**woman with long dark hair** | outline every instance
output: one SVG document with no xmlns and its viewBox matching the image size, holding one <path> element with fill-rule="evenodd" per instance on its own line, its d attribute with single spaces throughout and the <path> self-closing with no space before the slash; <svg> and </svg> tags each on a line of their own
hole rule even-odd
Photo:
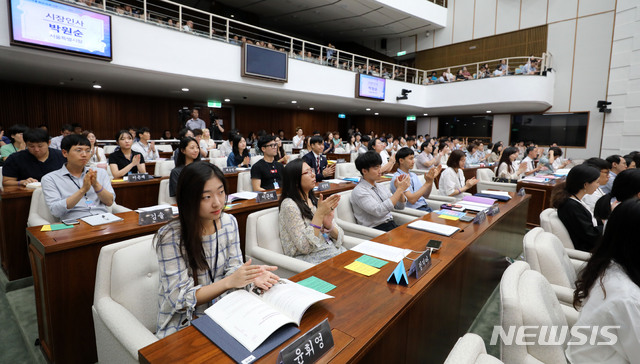
<svg viewBox="0 0 640 364">
<path fill-rule="evenodd" d="M 229 155 L 227 159 L 227 167 L 250 167 L 250 156 L 245 139 L 240 134 L 236 134 L 233 138 L 232 152 Z"/>
<path fill-rule="evenodd" d="M 487 162 L 490 163 L 495 163 L 500 161 L 502 154 L 504 148 L 502 142 L 496 142 L 491 149 L 491 153 L 490 154 L 487 158 Z"/>
<path fill-rule="evenodd" d="M 195 162 L 185 166 L 179 178 L 177 189 L 177 204 L 180 213 L 179 217 L 169 222 L 159 230 L 154 239 L 159 265 L 159 309 L 156 336 L 162 338 L 189 325 L 194 316 L 204 315 L 204 310 L 213 304 L 217 298 L 230 290 L 244 288 L 251 284 L 263 289 L 268 289 L 280 279 L 271 272 L 278 267 L 251 265 L 251 260 L 243 264 L 238 225 L 234 216 L 223 212 L 227 196 L 227 186 L 224 175 L 218 167 L 206 162 Z"/>
<path fill-rule="evenodd" d="M 593 167 L 585 164 L 581 164 L 572 168 L 567 176 L 564 186 L 561 185 L 552 191 L 552 204 L 557 210 L 558 216 L 569 233 L 571 239 L 576 249 L 588 252 L 592 250 L 596 243 L 600 239 L 602 232 L 602 222 L 594 217 L 587 205 L 582 200 L 586 194 L 592 194 L 598 187 L 599 183 L 600 171 Z"/>
<path fill-rule="evenodd" d="M 181 172 L 185 166 L 197 161 L 201 158 L 199 145 L 196 139 L 192 137 L 185 137 L 180 142 L 175 167 L 171 172 L 169 186 L 169 193 L 171 197 L 176 197 L 176 191 L 179 178 Z"/>
<path fill-rule="evenodd" d="M 614 209 L 609 219 L 601 242 L 597 245 L 585 268 L 579 273 L 573 303 L 575 307 L 581 307 L 579 318 L 574 327 L 582 327 L 589 328 L 589 333 L 595 328 L 611 327 L 609 333 L 617 340 L 607 345 L 598 344 L 572 345 L 567 346 L 566 354 L 571 363 L 625 363 L 636 362 L 640 356 L 640 266 L 637 262 L 640 258 L 640 246 L 637 235 L 630 230 L 640 219 L 640 200 L 636 196 L 623 202 Z"/>
<path fill-rule="evenodd" d="M 111 172 L 115 179 L 121 178 L 130 173 L 146 173 L 144 157 L 140 153 L 136 152 L 131 149 L 134 141 L 133 135 L 127 130 L 122 129 L 116 135 L 116 142 L 120 148 L 109 155 L 108 161 Z"/>
<path fill-rule="evenodd" d="M 341 196 L 334 194 L 324 200 L 321 194 L 319 201 L 312 192 L 315 185 L 315 174 L 312 168 L 301 159 L 295 159 L 287 164 L 283 171 L 283 182 L 282 193 L 280 198 L 279 227 L 281 243 L 285 254 L 302 260 L 318 264 L 347 250 L 342 245 L 344 232 L 334 221 L 334 210 L 338 205 Z"/>
<path fill-rule="evenodd" d="M 496 170 L 496 177 L 500 178 L 513 179 L 519 179 L 523 174 L 526 170 L 527 167 L 526 163 L 520 163 L 519 167 L 516 169 L 514 164 L 519 152 L 517 148 L 513 147 L 508 147 L 503 151 L 498 163 L 498 167 Z"/>
</svg>

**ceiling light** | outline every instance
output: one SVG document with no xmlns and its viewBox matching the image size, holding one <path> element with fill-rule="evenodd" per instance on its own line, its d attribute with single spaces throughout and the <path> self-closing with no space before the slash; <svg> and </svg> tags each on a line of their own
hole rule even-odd
<svg viewBox="0 0 640 364">
<path fill-rule="evenodd" d="M 225 98 L 224 100 L 225 102 L 229 102 L 232 101 L 228 98 Z"/>
<path fill-rule="evenodd" d="M 184 92 L 188 92 L 189 90 L 189 88 L 182 88 L 181 90 Z"/>
<path fill-rule="evenodd" d="M 296 104 L 298 102 L 296 100 L 292 100 L 291 102 L 292 104 Z"/>
<path fill-rule="evenodd" d="M 428 113 L 424 113 L 423 116 L 428 116 Z"/>
<path fill-rule="evenodd" d="M 370 108 L 366 108 L 366 111 L 370 111 L 371 109 Z"/>
<path fill-rule="evenodd" d="M 377 112 L 375 112 L 374 115 L 379 115 L 379 113 Z"/>
<path fill-rule="evenodd" d="M 487 110 L 486 113 L 491 113 L 492 111 L 491 110 Z"/>
<path fill-rule="evenodd" d="M 232 14 L 229 16 L 232 18 L 236 17 Z"/>
<path fill-rule="evenodd" d="M 101 85 L 94 83 L 93 86 L 93 88 L 97 89 L 101 89 L 102 87 Z"/>
<path fill-rule="evenodd" d="M 309 110 L 314 110 L 314 107 L 309 107 Z"/>
</svg>

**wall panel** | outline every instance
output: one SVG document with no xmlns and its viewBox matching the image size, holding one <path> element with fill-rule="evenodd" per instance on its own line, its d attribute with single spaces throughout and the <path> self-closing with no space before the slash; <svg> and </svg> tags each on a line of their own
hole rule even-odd
<svg viewBox="0 0 640 364">
<path fill-rule="evenodd" d="M 473 34 L 474 12 L 474 4 L 475 0 L 456 0 L 454 4 L 455 8 L 453 31 L 453 42 L 455 43 L 465 41 L 472 39 Z"/>
<path fill-rule="evenodd" d="M 614 10 L 616 5 L 616 0 L 579 0 L 578 16 L 580 17 L 599 13 Z"/>
<path fill-rule="evenodd" d="M 552 55 L 552 67 L 556 73 L 556 80 L 553 107 L 548 111 L 553 112 L 568 111 L 569 107 L 573 62 L 573 57 L 575 38 L 575 30 L 576 20 L 570 20 L 548 25 L 548 50 Z"/>
<path fill-rule="evenodd" d="M 549 0 L 548 13 L 548 23 L 551 23 L 575 18 L 577 13 L 578 0 Z"/>
<path fill-rule="evenodd" d="M 513 0 L 498 0 L 497 5 L 497 11 L 496 34 L 511 32 L 519 29 L 520 17 L 520 9 L 521 1 Z"/>
<path fill-rule="evenodd" d="M 531 27 L 538 26 L 542 25 L 546 23 L 547 7 L 547 0 L 528 0 L 522 2 L 521 16 L 520 25 L 520 29 L 523 29 Z"/>
<path fill-rule="evenodd" d="M 496 6 L 497 0 L 476 0 L 475 7 L 475 13 L 474 30 L 473 39 L 476 39 L 493 35 L 495 34 L 495 28 Z"/>
</svg>

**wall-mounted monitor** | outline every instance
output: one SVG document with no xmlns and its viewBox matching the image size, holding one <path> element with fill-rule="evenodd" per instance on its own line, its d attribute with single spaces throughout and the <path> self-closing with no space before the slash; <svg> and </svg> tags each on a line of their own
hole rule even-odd
<svg viewBox="0 0 640 364">
<path fill-rule="evenodd" d="M 510 138 L 511 142 L 524 141 L 532 141 L 537 144 L 542 145 L 549 145 L 556 143 L 561 146 L 578 147 L 586 147 L 589 117 L 589 112 L 579 112 L 577 113 L 566 113 L 532 114 L 514 115 L 511 124 L 511 134 Z"/>
<path fill-rule="evenodd" d="M 377 100 L 381 101 L 385 99 L 386 79 L 372 76 L 364 74 L 356 74 L 356 97 Z"/>
<path fill-rule="evenodd" d="M 10 0 L 10 22 L 11 44 L 100 59 L 108 61 L 112 60 L 111 27 L 111 16 L 76 7 L 47 0 Z"/>
<path fill-rule="evenodd" d="M 251 77 L 284 83 L 288 81 L 288 53 L 245 43 L 242 48 L 242 60 L 241 75 L 244 77 Z"/>
</svg>

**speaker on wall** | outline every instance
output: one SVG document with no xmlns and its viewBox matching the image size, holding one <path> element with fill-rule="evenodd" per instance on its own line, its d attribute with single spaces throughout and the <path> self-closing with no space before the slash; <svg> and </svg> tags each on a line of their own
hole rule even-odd
<svg viewBox="0 0 640 364">
<path fill-rule="evenodd" d="M 381 49 L 387 49 L 387 40 L 386 38 L 382 38 L 381 41 Z"/>
</svg>

